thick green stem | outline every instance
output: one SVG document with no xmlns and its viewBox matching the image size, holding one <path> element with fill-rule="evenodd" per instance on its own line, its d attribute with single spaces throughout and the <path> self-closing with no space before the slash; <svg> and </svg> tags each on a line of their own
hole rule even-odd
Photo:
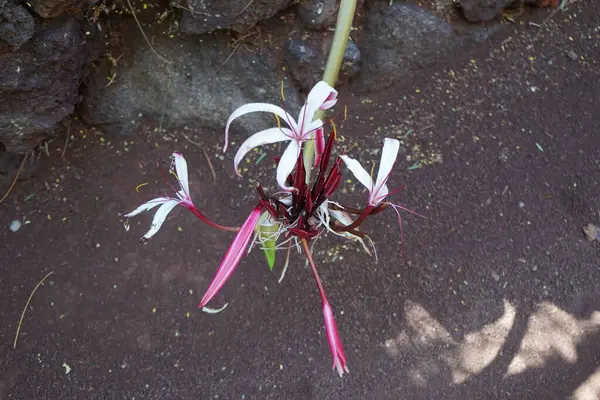
<svg viewBox="0 0 600 400">
<path fill-rule="evenodd" d="M 341 0 L 334 36 L 328 59 L 323 77 L 323 80 L 333 87 L 337 81 L 340 68 L 345 52 L 356 8 L 356 0 Z"/>
<path fill-rule="evenodd" d="M 322 80 L 326 82 L 331 86 L 334 87 L 337 81 L 339 72 L 345 52 L 356 8 L 356 0 L 341 0 L 334 36 Z M 303 151 L 304 164 L 306 169 L 306 182 L 310 182 L 310 174 L 314 164 L 314 141 L 310 140 L 305 143 Z M 314 119 L 323 119 L 325 113 L 320 109 L 315 115 Z"/>
</svg>

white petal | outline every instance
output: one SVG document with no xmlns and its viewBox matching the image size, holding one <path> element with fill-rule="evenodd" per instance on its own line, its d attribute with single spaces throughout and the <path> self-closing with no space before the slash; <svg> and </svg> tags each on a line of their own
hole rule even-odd
<svg viewBox="0 0 600 400">
<path fill-rule="evenodd" d="M 385 138 L 384 144 L 382 151 L 381 158 L 373 195 L 378 199 L 382 199 L 386 197 L 388 193 L 387 187 L 385 184 L 390 175 L 392 169 L 396 160 L 399 149 L 400 143 L 399 141 L 395 139 Z"/>
<path fill-rule="evenodd" d="M 153 219 L 152 224 L 150 230 L 142 238 L 148 239 L 152 237 L 160 228 L 168 215 L 176 205 L 180 203 L 178 200 L 171 199 L 163 204 L 157 211 Z"/>
<path fill-rule="evenodd" d="M 306 140 L 310 139 L 311 132 L 314 135 L 318 129 L 323 127 L 323 123 L 321 119 L 316 119 L 308 123 L 307 123 L 302 132 L 303 136 L 302 136 L 304 140 Z"/>
<path fill-rule="evenodd" d="M 330 209 L 329 212 L 332 216 L 343 224 L 347 226 L 352 224 L 355 221 L 350 217 L 349 213 L 340 210 Z"/>
<path fill-rule="evenodd" d="M 277 199 L 283 204 L 289 206 L 292 204 L 292 196 L 286 193 L 287 194 L 283 197 Z"/>
<path fill-rule="evenodd" d="M 357 180 L 361 183 L 372 193 L 373 187 L 373 183 L 372 179 L 370 175 L 362 166 L 358 161 L 349 157 L 345 155 L 341 155 L 342 160 L 343 160 L 349 170 L 353 173 Z"/>
<path fill-rule="evenodd" d="M 305 105 L 301 109 L 298 119 L 298 125 L 303 132 L 306 133 L 309 125 L 313 120 L 315 112 L 320 109 L 324 110 L 332 107 L 337 102 L 337 91 L 324 81 L 320 81 L 312 88 L 307 97 Z"/>
<path fill-rule="evenodd" d="M 242 143 L 234 158 L 234 169 L 239 176 L 238 166 L 241 161 L 248 152 L 254 148 L 263 145 L 290 140 L 293 134 L 291 130 L 286 128 L 270 128 L 254 134 Z"/>
<path fill-rule="evenodd" d="M 326 201 L 318 208 L 318 217 L 320 221 L 330 233 L 352 240 L 357 241 L 362 245 L 364 250 L 370 255 L 372 254 L 362 238 L 349 232 L 337 232 L 331 228 L 331 216 L 346 226 L 351 225 L 354 221 L 348 213 L 340 210 L 330 209 L 328 208 L 328 204 L 334 204 L 341 207 L 338 203 L 331 201 Z M 372 239 L 366 237 L 370 240 Z M 377 254 L 375 254 L 376 258 Z"/>
<path fill-rule="evenodd" d="M 284 190 L 289 192 L 294 188 L 286 186 L 286 182 L 287 178 L 294 168 L 298 159 L 300 152 L 300 147 L 296 141 L 292 140 L 283 154 L 278 165 L 277 170 L 277 181 L 280 187 Z"/>
<path fill-rule="evenodd" d="M 225 140 L 224 151 L 228 148 L 228 143 L 229 127 L 233 120 L 239 117 L 252 112 L 266 112 L 274 114 L 289 125 L 293 132 L 297 132 L 298 128 L 297 124 L 293 117 L 280 107 L 269 103 L 250 103 L 242 106 L 235 110 L 230 116 L 227 122 L 225 132 Z"/>
<path fill-rule="evenodd" d="M 181 187 L 185 193 L 188 198 L 190 197 L 187 162 L 184 157 L 179 153 L 173 153 L 175 164 L 175 171 Z"/>
<path fill-rule="evenodd" d="M 133 211 L 129 213 L 124 215 L 125 218 L 129 218 L 137 215 L 141 213 L 142 212 L 147 211 L 153 208 L 170 200 L 173 200 L 170 198 L 165 197 L 163 198 L 156 198 L 145 203 L 138 207 Z"/>
</svg>

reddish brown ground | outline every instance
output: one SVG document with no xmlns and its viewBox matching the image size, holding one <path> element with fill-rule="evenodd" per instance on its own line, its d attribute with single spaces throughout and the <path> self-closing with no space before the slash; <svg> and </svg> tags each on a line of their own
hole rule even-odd
<svg viewBox="0 0 600 400">
<path fill-rule="evenodd" d="M 259 251 L 247 256 L 213 304 L 231 303 L 224 313 L 210 316 L 195 308 L 232 236 L 208 229 L 180 208 L 171 214 L 162 230 L 144 247 L 137 242 L 149 225 L 150 215 L 135 220 L 129 233 L 123 229 L 121 214 L 167 189 L 154 165 L 178 148 L 189 160 L 192 192 L 200 208 L 222 223 L 240 224 L 255 202 L 247 177 L 271 173 L 269 163 L 251 164 L 243 182 L 233 178 L 230 153 L 218 160 L 221 133 L 201 132 L 198 136 L 214 163 L 218 182 L 214 182 L 201 150 L 183 139 L 178 131 L 159 135 L 146 126 L 135 139 L 107 137 L 74 121 L 64 161 L 60 156 L 65 139 L 50 144 L 50 157 L 42 156 L 42 171 L 33 179 L 19 182 L 0 210 L 0 340 L 0 399 L 496 399 L 593 399 L 600 391 L 594 372 L 600 365 L 600 243 L 586 241 L 580 228 L 589 222 L 600 225 L 600 7 L 596 1 L 581 1 L 556 14 L 543 30 L 533 26 L 507 27 L 505 34 L 414 79 L 414 87 L 395 87 L 367 98 L 343 95 L 350 114 L 342 129 L 347 145 L 364 160 L 376 160 L 368 151 L 380 147 L 383 135 L 401 137 L 407 146 L 393 182 L 408 186 L 397 198 L 440 223 L 434 224 L 407 214 L 404 229 L 410 267 L 403 263 L 393 214 L 383 215 L 368 225 L 379 251 L 379 264 L 353 247 L 333 238 L 318 242 L 316 258 L 335 310 L 351 373 L 342 379 L 332 373 L 317 293 L 301 258 L 295 258 L 282 285 L 277 283 L 278 273 L 270 273 Z M 12 343 L 20 313 L 33 287 L 50 270 L 55 272 L 36 293 L 25 318 L 16 350 Z M 31 221 L 14 234 L 7 229 L 13 218 Z M 421 168 L 407 170 L 417 159 Z M 358 189 L 350 199 L 361 199 Z"/>
</svg>

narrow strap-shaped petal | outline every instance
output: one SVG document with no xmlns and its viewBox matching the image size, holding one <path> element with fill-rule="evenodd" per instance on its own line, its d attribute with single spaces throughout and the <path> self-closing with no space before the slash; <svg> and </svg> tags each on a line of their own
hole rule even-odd
<svg viewBox="0 0 600 400">
<path fill-rule="evenodd" d="M 179 153 L 175 152 L 173 155 L 175 167 L 175 171 L 180 185 L 183 190 L 188 198 L 190 198 L 187 163 L 184 157 Z"/>
<path fill-rule="evenodd" d="M 302 244 L 304 251 L 306 255 L 322 301 L 324 318 L 324 319 L 329 345 L 333 360 L 333 368 L 337 370 L 340 376 L 345 372 L 349 372 L 346 363 L 346 357 L 341 342 L 330 304 L 329 304 L 313 258 L 307 240 L 303 239 Z"/>
<path fill-rule="evenodd" d="M 293 117 L 280 107 L 269 103 L 250 103 L 242 106 L 235 110 L 230 116 L 227 122 L 225 132 L 225 142 L 223 151 L 226 151 L 228 146 L 228 140 L 230 124 L 237 118 L 246 114 L 254 112 L 265 112 L 274 114 L 288 124 L 293 132 L 298 132 L 298 126 Z"/>
<path fill-rule="evenodd" d="M 173 199 L 166 197 L 159 197 L 161 198 L 156 198 L 149 201 L 141 205 L 131 212 L 124 215 L 125 218 L 129 218 L 137 215 L 145 211 L 151 210 L 155 207 Z"/>
<path fill-rule="evenodd" d="M 151 227 L 147 233 L 142 237 L 146 239 L 150 239 L 160 228 L 165 220 L 167 216 L 172 210 L 176 206 L 180 203 L 180 200 L 171 199 L 163 203 L 159 208 L 154 216 Z"/>
<path fill-rule="evenodd" d="M 284 152 L 281 158 L 277 167 L 276 178 L 279 185 L 283 190 L 289 192 L 293 191 L 293 187 L 286 186 L 286 182 L 287 178 L 293 170 L 297 162 L 298 158 L 300 154 L 300 145 L 294 140 L 292 140 Z"/>
<path fill-rule="evenodd" d="M 315 119 L 311 121 L 306 121 L 306 122 L 303 127 L 302 134 L 303 140 L 307 140 L 311 139 L 311 134 L 313 134 L 319 129 L 323 127 L 323 123 L 321 119 Z"/>
<path fill-rule="evenodd" d="M 305 105 L 301 109 L 298 119 L 298 125 L 302 131 L 307 131 L 310 124 L 314 118 L 316 111 L 320 109 L 324 110 L 332 107 L 337 102 L 337 91 L 324 81 L 320 81 L 312 88 L 307 97 Z"/>
<path fill-rule="evenodd" d="M 335 321 L 332 309 L 329 303 L 325 300 L 323 303 L 323 311 L 326 330 L 329 345 L 333 360 L 333 369 L 337 370 L 338 374 L 342 376 L 344 372 L 349 372 L 346 363 L 346 358 Z"/>
<path fill-rule="evenodd" d="M 398 154 L 400 143 L 397 139 L 385 138 L 384 144 L 382 150 L 381 158 L 377 177 L 372 196 L 375 203 L 378 203 L 384 199 L 389 193 L 386 183 L 390 175 Z"/>
<path fill-rule="evenodd" d="M 319 127 L 315 132 L 315 157 L 314 166 L 310 167 L 315 167 L 319 165 L 320 165 L 321 156 L 322 156 L 325 147 L 324 130 L 321 126 L 320 129 Z"/>
<path fill-rule="evenodd" d="M 202 299 L 199 305 L 200 308 L 205 306 L 219 291 L 233 272 L 239 263 L 253 235 L 257 223 L 260 217 L 263 207 L 260 205 L 254 208 L 247 219 L 242 226 L 240 230 L 236 235 L 225 255 L 210 285 Z"/>
<path fill-rule="evenodd" d="M 291 130 L 286 128 L 270 128 L 254 134 L 242 143 L 234 158 L 234 167 L 236 174 L 240 175 L 238 168 L 239 163 L 250 150 L 261 145 L 274 143 L 291 140 L 293 134 Z"/>
<path fill-rule="evenodd" d="M 351 171 L 358 181 L 362 184 L 368 189 L 370 193 L 373 191 L 373 183 L 372 179 L 370 175 L 362 166 L 358 161 L 349 157 L 345 155 L 341 155 L 340 157 L 344 162 L 349 170 Z"/>
<path fill-rule="evenodd" d="M 328 211 L 331 215 L 334 218 L 344 225 L 348 226 L 353 225 L 354 221 L 349 213 L 339 210 L 330 209 Z M 349 232 L 337 232 L 331 229 L 330 231 L 337 235 L 345 237 L 349 239 L 357 241 L 360 243 L 367 254 L 372 255 L 371 251 L 369 249 L 362 238 L 353 234 Z"/>
</svg>

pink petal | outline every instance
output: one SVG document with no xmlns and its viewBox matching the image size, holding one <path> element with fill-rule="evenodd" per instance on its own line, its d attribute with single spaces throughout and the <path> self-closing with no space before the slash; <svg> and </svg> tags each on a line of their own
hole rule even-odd
<svg viewBox="0 0 600 400">
<path fill-rule="evenodd" d="M 349 372 L 346 362 L 346 358 L 334 318 L 332 308 L 326 299 L 323 303 L 323 311 L 325 324 L 329 345 L 333 360 L 333 369 L 336 369 L 341 378 L 344 372 Z"/>
<path fill-rule="evenodd" d="M 255 207 L 236 235 L 232 243 L 226 253 L 218 269 L 216 274 L 199 305 L 200 308 L 205 306 L 218 292 L 222 287 L 238 265 L 250 241 L 253 236 L 254 230 L 261 214 L 263 207 L 260 205 Z"/>
<path fill-rule="evenodd" d="M 297 162 L 300 152 L 300 145 L 294 140 L 292 140 L 284 152 L 281 158 L 277 167 L 276 179 L 279 185 L 284 191 L 291 192 L 295 188 L 286 186 L 286 182 L 287 178 L 294 168 Z"/>
<path fill-rule="evenodd" d="M 267 103 L 249 103 L 238 108 L 231 114 L 227 122 L 225 132 L 225 140 L 224 151 L 226 151 L 228 144 L 228 138 L 230 125 L 236 118 L 252 112 L 266 112 L 274 114 L 289 125 L 292 131 L 297 132 L 298 130 L 298 126 L 294 118 L 285 111 L 281 107 Z"/>
<path fill-rule="evenodd" d="M 270 128 L 257 133 L 253 135 L 243 142 L 236 154 L 234 158 L 234 167 L 236 174 L 240 175 L 238 169 L 238 165 L 247 153 L 254 148 L 262 145 L 291 140 L 293 134 L 291 130 L 286 128 Z"/>
</svg>

